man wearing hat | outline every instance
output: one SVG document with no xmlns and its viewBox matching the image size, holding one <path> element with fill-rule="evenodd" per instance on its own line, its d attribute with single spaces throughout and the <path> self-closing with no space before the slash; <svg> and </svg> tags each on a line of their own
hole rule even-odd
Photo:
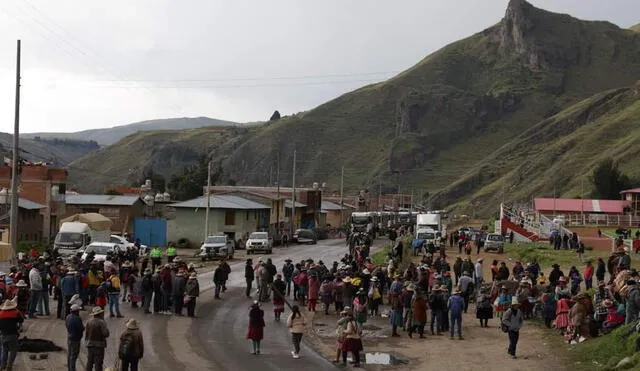
<svg viewBox="0 0 640 371">
<path fill-rule="evenodd" d="M 68 334 L 68 357 L 67 362 L 69 371 L 76 371 L 76 363 L 80 350 L 80 345 L 85 328 L 79 315 L 79 313 L 81 306 L 77 304 L 73 304 L 70 308 L 70 312 L 67 316 L 65 321 Z"/>
<path fill-rule="evenodd" d="M 80 287 L 78 279 L 76 275 L 76 271 L 70 268 L 60 282 L 62 297 L 66 306 L 66 313 L 69 313 L 71 304 L 68 303 L 74 295 L 79 294 Z"/>
<path fill-rule="evenodd" d="M 107 343 L 107 339 L 110 335 L 109 330 L 104 319 L 104 310 L 99 307 L 94 307 L 90 313 L 91 319 L 87 322 L 85 330 L 85 341 L 87 348 L 87 364 L 86 369 L 89 370 L 95 369 L 95 371 L 103 370 L 103 365 L 105 350 Z"/>
<path fill-rule="evenodd" d="M 253 267 L 253 263 L 251 258 L 247 258 L 249 259 L 246 259 L 245 268 L 245 273 L 244 275 L 246 283 L 245 296 L 250 299 L 251 295 L 252 283 L 254 281 L 255 277 L 255 272 Z"/>
<path fill-rule="evenodd" d="M 519 331 L 522 326 L 523 322 L 523 314 L 521 309 L 520 311 L 520 304 L 517 298 L 513 296 L 511 306 L 505 313 L 502 320 L 502 325 L 507 331 L 509 340 L 508 353 L 514 360 L 516 357 L 516 351 L 517 343 L 519 339 Z"/>
<path fill-rule="evenodd" d="M 286 287 L 286 293 L 285 293 L 287 297 L 290 295 L 291 291 L 292 281 L 294 273 L 295 266 L 292 264 L 292 260 L 290 258 L 286 258 L 284 266 L 283 264 L 282 273 Z"/>
<path fill-rule="evenodd" d="M 138 370 L 138 364 L 144 353 L 144 343 L 142 334 L 138 327 L 136 319 L 130 318 L 125 325 L 125 329 L 122 333 L 119 340 L 120 340 L 118 350 L 118 356 L 122 361 L 122 370 Z"/>
<path fill-rule="evenodd" d="M 17 353 L 19 332 L 19 326 L 24 320 L 22 313 L 17 310 L 17 302 L 15 300 L 5 300 L 0 309 L 0 340 L 3 353 L 7 357 L 1 357 L 0 364 L 0 370 L 11 370 L 13 366 Z"/>
<path fill-rule="evenodd" d="M 143 312 L 146 314 L 150 314 L 150 308 L 154 290 L 152 272 L 151 268 L 146 268 L 143 275 L 140 286 L 140 293 L 142 297 L 142 302 Z"/>
<path fill-rule="evenodd" d="M 597 283 L 598 287 L 594 294 L 594 299 L 595 319 L 600 325 L 606 320 L 608 309 L 604 304 L 604 300 L 609 300 L 614 301 L 614 297 L 610 290 L 606 286 L 605 280 L 601 280 Z"/>
<path fill-rule="evenodd" d="M 462 276 L 459 281 L 458 285 L 458 289 L 460 292 L 464 301 L 464 313 L 467 313 L 468 305 L 470 296 L 474 289 L 474 285 L 473 280 L 469 271 L 464 271 Z"/>
<path fill-rule="evenodd" d="M 457 326 L 457 331 L 459 340 L 463 340 L 462 333 L 462 312 L 466 309 L 465 305 L 465 301 L 461 295 L 461 291 L 459 289 L 455 289 L 451 295 L 448 300 L 448 307 L 450 315 L 449 329 L 450 331 L 450 338 L 453 339 L 454 337 L 454 330 Z"/>
</svg>

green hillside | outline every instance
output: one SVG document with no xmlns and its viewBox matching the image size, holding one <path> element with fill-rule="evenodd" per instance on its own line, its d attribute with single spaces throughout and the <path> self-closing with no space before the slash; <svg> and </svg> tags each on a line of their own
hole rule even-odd
<svg viewBox="0 0 640 371">
<path fill-rule="evenodd" d="M 610 152 L 626 166 L 630 153 L 608 148 L 612 144 L 627 144 L 628 135 L 611 127 L 602 141 L 570 119 L 576 111 L 599 112 L 599 118 L 626 110 L 631 89 L 610 91 L 633 84 L 640 77 L 640 36 L 607 22 L 582 21 L 563 14 L 557 14 L 538 9 L 523 0 L 512 0 L 502 20 L 494 26 L 443 48 L 392 79 L 345 94 L 312 110 L 234 134 L 232 145 L 217 146 L 213 156 L 224 163 L 223 181 L 241 184 L 263 185 L 268 182 L 279 158 L 283 185 L 290 185 L 293 151 L 297 151 L 296 184 L 327 182 L 330 188 L 339 189 L 341 167 L 345 167 L 345 189 L 352 191 L 364 188 L 376 189 L 380 181 L 384 191 L 407 191 L 430 192 L 443 207 L 452 204 L 462 208 L 498 197 L 494 193 L 503 186 L 526 185 L 504 194 L 509 199 L 527 199 L 532 194 L 553 188 L 554 170 L 568 181 L 555 182 L 558 194 L 575 192 L 577 175 L 590 168 L 594 157 Z M 76 166 L 107 163 L 114 172 L 137 171 L 148 165 L 168 175 L 178 167 L 159 163 L 156 147 L 192 148 L 195 152 L 208 148 L 195 142 L 197 136 L 168 135 L 153 133 L 157 146 L 132 146 L 135 135 L 75 162 Z M 123 158 L 119 165 L 111 164 L 110 157 L 116 153 Z M 75 178 L 79 185 L 87 184 L 86 175 L 80 174 Z M 620 96 L 621 102 L 602 103 L 602 99 L 613 99 Z M 584 134 L 589 146 L 581 150 Z M 563 157 L 564 153 L 574 153 L 572 158 Z M 551 159 L 543 168 L 545 156 Z M 581 159 L 589 161 L 589 165 L 580 163 Z"/>
</svg>

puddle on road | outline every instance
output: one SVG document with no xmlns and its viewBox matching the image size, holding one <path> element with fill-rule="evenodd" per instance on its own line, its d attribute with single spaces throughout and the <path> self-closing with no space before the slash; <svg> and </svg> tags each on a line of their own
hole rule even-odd
<svg viewBox="0 0 640 371">
<path fill-rule="evenodd" d="M 408 360 L 393 354 L 389 353 L 375 352 L 370 353 L 365 353 L 365 364 L 386 365 L 392 365 L 407 364 Z"/>
</svg>

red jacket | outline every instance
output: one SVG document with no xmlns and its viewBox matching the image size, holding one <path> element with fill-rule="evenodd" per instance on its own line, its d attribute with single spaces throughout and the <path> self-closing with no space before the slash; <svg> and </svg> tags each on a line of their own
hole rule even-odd
<svg viewBox="0 0 640 371">
<path fill-rule="evenodd" d="M 593 275 L 593 266 L 586 266 L 583 275 L 584 279 L 588 279 L 592 277 Z"/>
</svg>

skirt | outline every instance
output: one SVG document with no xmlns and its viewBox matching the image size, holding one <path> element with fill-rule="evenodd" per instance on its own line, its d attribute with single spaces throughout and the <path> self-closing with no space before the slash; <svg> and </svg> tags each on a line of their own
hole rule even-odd
<svg viewBox="0 0 640 371">
<path fill-rule="evenodd" d="M 568 314 L 566 313 L 562 313 L 556 316 L 555 323 L 554 323 L 556 328 L 561 329 L 567 328 L 569 324 Z"/>
<path fill-rule="evenodd" d="M 262 340 L 263 338 L 263 327 L 249 327 L 248 329 L 247 336 L 246 338 L 250 340 Z"/>
<path fill-rule="evenodd" d="M 479 319 L 492 319 L 493 317 L 493 309 L 490 307 L 486 307 L 488 308 L 478 308 L 476 311 L 476 318 Z"/>
<path fill-rule="evenodd" d="M 274 297 L 273 302 L 273 309 L 274 313 L 283 313 L 284 311 L 284 300 L 282 299 L 275 299 Z"/>
<path fill-rule="evenodd" d="M 399 310 L 392 310 L 390 316 L 390 322 L 392 326 L 403 326 L 403 315 L 401 311 Z"/>
<path fill-rule="evenodd" d="M 356 321 L 361 324 L 366 323 L 367 321 L 367 313 L 365 312 L 357 312 L 356 315 Z"/>
<path fill-rule="evenodd" d="M 346 338 L 342 344 L 342 351 L 345 352 L 359 352 L 363 350 L 362 342 L 361 339 L 347 338 Z"/>
</svg>

